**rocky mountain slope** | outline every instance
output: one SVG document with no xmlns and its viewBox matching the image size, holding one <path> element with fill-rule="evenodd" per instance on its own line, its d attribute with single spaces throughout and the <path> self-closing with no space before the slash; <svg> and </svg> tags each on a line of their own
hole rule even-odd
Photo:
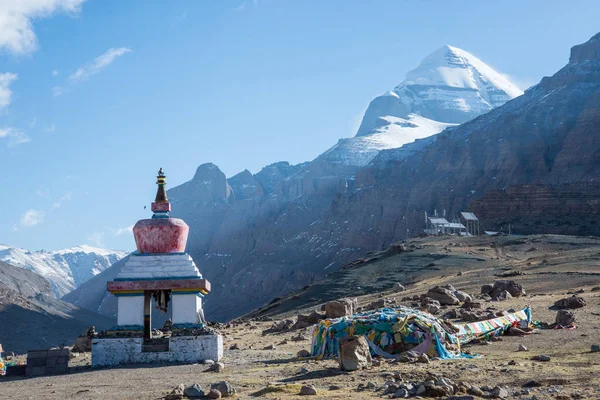
<svg viewBox="0 0 600 400">
<path fill-rule="evenodd" d="M 521 224 L 522 233 L 544 233 L 550 224 L 555 233 L 573 232 L 597 215 L 599 198 L 591 188 L 600 176 L 600 136 L 600 37 L 600 33 L 586 43 L 573 48 L 569 63 L 552 77 L 548 77 L 522 95 L 472 120 L 396 149 L 383 150 L 365 167 L 330 162 L 321 156 L 309 164 L 297 166 L 278 164 L 267 167 L 254 176 L 246 172 L 229 179 L 213 164 L 201 164 L 192 180 L 169 191 L 174 216 L 184 219 L 190 226 L 189 251 L 203 275 L 213 283 L 213 291 L 205 300 L 207 318 L 215 320 L 227 320 L 265 304 L 274 298 L 309 284 L 370 251 L 382 250 L 393 242 L 422 233 L 425 212 L 446 210 L 451 217 L 473 205 L 480 212 L 485 230 L 487 214 L 494 228 L 508 222 Z M 503 101 L 505 95 L 491 89 L 484 92 L 479 88 L 481 100 L 471 104 L 473 109 Z M 509 207 L 499 192 L 519 193 L 520 201 Z M 600 225 L 588 223 L 585 232 L 600 235 Z M 439 82 L 444 73 L 433 71 L 429 82 Z M 547 211 L 540 221 L 540 208 Z M 532 191 L 530 184 L 543 185 Z M 419 80 L 411 77 L 410 85 Z M 463 86 L 472 81 L 465 78 Z M 98 311 L 99 303 L 91 308 Z"/>
<path fill-rule="evenodd" d="M 126 252 L 101 249 L 85 245 L 57 251 L 37 251 L 33 252 L 15 247 L 0 245 L 0 261 L 4 261 L 12 265 L 30 270 L 48 279 L 52 286 L 52 291 L 55 297 L 60 297 L 72 290 L 87 280 L 96 275 L 127 255 Z"/>
<path fill-rule="evenodd" d="M 0 261 L 0 342 L 7 352 L 23 353 L 30 349 L 46 348 L 63 344 L 71 344 L 77 335 L 85 331 L 89 326 L 94 325 L 101 329 L 106 329 L 115 323 L 114 319 L 85 310 L 63 301 L 54 298 L 50 282 L 45 278 L 27 269 L 16 267 Z"/>
</svg>

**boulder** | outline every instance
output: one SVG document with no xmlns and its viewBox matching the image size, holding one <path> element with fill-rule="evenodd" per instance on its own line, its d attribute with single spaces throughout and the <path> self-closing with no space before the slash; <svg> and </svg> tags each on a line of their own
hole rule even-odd
<svg viewBox="0 0 600 400">
<path fill-rule="evenodd" d="M 526 293 L 522 285 L 514 281 L 510 280 L 499 280 L 494 283 L 493 287 L 493 291 L 500 290 L 505 290 L 510 293 L 512 297 L 519 297 L 525 295 Z"/>
<path fill-rule="evenodd" d="M 405 289 L 403 285 L 398 282 L 395 282 L 392 289 L 395 293 L 399 293 L 404 291 Z"/>
<path fill-rule="evenodd" d="M 327 318 L 336 318 L 353 315 L 354 311 L 354 306 L 355 302 L 353 300 L 346 298 L 338 300 L 332 301 L 325 304 L 324 308 L 325 310 L 325 314 Z"/>
<path fill-rule="evenodd" d="M 493 285 L 487 284 L 486 284 L 481 287 L 481 294 L 489 294 L 494 290 Z"/>
<path fill-rule="evenodd" d="M 455 305 L 460 303 L 460 302 L 453 292 L 447 288 L 441 286 L 437 286 L 427 291 L 427 297 L 432 298 L 430 299 L 437 300 L 442 305 Z"/>
<path fill-rule="evenodd" d="M 567 310 L 559 310 L 556 317 L 555 324 L 557 326 L 563 327 L 567 327 L 575 324 L 576 318 L 575 313 L 571 311 Z"/>
<path fill-rule="evenodd" d="M 196 383 L 184 389 L 184 395 L 189 398 L 202 398 L 206 395 L 201 385 L 197 383 Z"/>
<path fill-rule="evenodd" d="M 299 358 L 311 357 L 311 353 L 307 350 L 303 349 L 303 350 L 298 351 L 297 356 Z"/>
<path fill-rule="evenodd" d="M 313 311 L 309 314 L 298 314 L 297 319 L 298 322 L 305 322 L 309 324 L 310 325 L 316 324 L 321 320 L 326 319 L 326 316 L 315 311 Z"/>
<path fill-rule="evenodd" d="M 494 290 L 491 294 L 492 301 L 502 301 L 507 300 L 513 297 L 509 291 L 502 289 L 494 289 Z"/>
<path fill-rule="evenodd" d="M 573 296 L 556 301 L 553 306 L 556 309 L 575 309 L 584 307 L 586 304 L 585 300 L 581 297 L 573 295 Z"/>
<path fill-rule="evenodd" d="M 308 385 L 303 385 L 300 390 L 300 395 L 317 395 L 317 391 L 314 385 L 306 384 Z"/>
<path fill-rule="evenodd" d="M 172 390 L 169 394 L 165 396 L 165 400 L 176 400 L 183 399 L 185 387 L 184 384 L 180 384 Z"/>
<path fill-rule="evenodd" d="M 471 296 L 465 292 L 459 290 L 455 290 L 453 293 L 458 299 L 461 302 L 470 302 L 473 300 Z"/>
<path fill-rule="evenodd" d="M 219 391 L 222 397 L 228 397 L 233 396 L 236 392 L 234 387 L 227 381 L 220 381 L 222 382 L 218 382 L 211 384 L 211 390 L 213 389 Z"/>
<path fill-rule="evenodd" d="M 338 359 L 340 367 L 343 370 L 351 371 L 371 367 L 372 365 L 372 360 L 369 347 L 366 339 L 362 336 L 347 336 L 338 340 Z"/>
<path fill-rule="evenodd" d="M 224 371 L 225 368 L 224 363 L 220 362 L 216 362 L 216 363 L 210 365 L 209 369 L 207 371 L 220 373 Z"/>
<path fill-rule="evenodd" d="M 211 389 L 207 395 L 207 398 L 212 399 L 220 399 L 222 396 L 221 392 L 215 389 Z"/>
<path fill-rule="evenodd" d="M 440 307 L 439 305 L 431 304 L 427 304 L 426 309 L 427 312 L 431 314 L 436 314 L 440 311 Z"/>
<path fill-rule="evenodd" d="M 508 397 L 509 395 L 508 391 L 504 388 L 496 386 L 490 393 L 490 397 L 495 398 L 501 398 L 503 399 Z"/>
</svg>

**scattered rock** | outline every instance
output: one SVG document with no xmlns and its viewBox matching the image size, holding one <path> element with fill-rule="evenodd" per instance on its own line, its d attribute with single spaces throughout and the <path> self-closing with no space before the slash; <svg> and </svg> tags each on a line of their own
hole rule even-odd
<svg viewBox="0 0 600 400">
<path fill-rule="evenodd" d="M 304 385 L 302 386 L 300 391 L 300 395 L 317 395 L 317 391 L 314 385 L 307 384 L 309 385 Z"/>
<path fill-rule="evenodd" d="M 567 327 L 575 324 L 576 318 L 575 313 L 571 311 L 567 310 L 559 310 L 556 317 L 555 324 L 556 326 Z"/>
<path fill-rule="evenodd" d="M 492 301 L 504 301 L 509 299 L 513 297 L 508 290 L 495 289 L 491 294 Z"/>
<path fill-rule="evenodd" d="M 300 333 L 297 335 L 292 337 L 291 340 L 295 342 L 300 341 L 308 340 L 308 338 L 301 333 Z"/>
<path fill-rule="evenodd" d="M 224 363 L 220 362 L 215 362 L 217 363 L 212 364 L 207 371 L 210 372 L 215 372 L 220 373 L 224 371 L 225 367 Z"/>
<path fill-rule="evenodd" d="M 332 391 L 337 390 L 341 390 L 342 388 L 341 386 L 337 385 L 330 385 L 328 389 Z"/>
<path fill-rule="evenodd" d="M 336 318 L 353 315 L 354 311 L 354 306 L 356 302 L 348 298 L 344 298 L 339 300 L 331 301 L 325 304 L 324 308 L 325 310 L 325 314 L 327 318 Z"/>
<path fill-rule="evenodd" d="M 598 344 L 592 344 L 591 347 L 591 352 L 600 352 L 600 345 Z"/>
<path fill-rule="evenodd" d="M 508 391 L 504 388 L 498 387 L 497 385 L 490 393 L 490 397 L 495 398 L 507 398 L 509 395 Z"/>
<path fill-rule="evenodd" d="M 470 302 L 473 300 L 471 296 L 463 291 L 457 290 L 452 293 L 458 298 L 458 300 L 461 302 Z"/>
<path fill-rule="evenodd" d="M 169 394 L 165 396 L 164 400 L 176 400 L 183 399 L 185 387 L 184 384 L 180 384 L 172 390 Z"/>
<path fill-rule="evenodd" d="M 436 286 L 427 292 L 427 297 L 437 301 L 442 305 L 455 305 L 460 303 L 459 299 L 454 295 L 453 291 L 445 287 L 440 286 Z"/>
<path fill-rule="evenodd" d="M 264 350 L 276 350 L 276 346 L 272 344 L 270 345 L 269 345 L 265 347 L 264 346 Z"/>
<path fill-rule="evenodd" d="M 197 383 L 194 384 L 186 388 L 185 389 L 183 394 L 189 398 L 201 398 L 205 396 L 205 393 L 201 385 Z"/>
<path fill-rule="evenodd" d="M 543 385 L 539 382 L 534 380 L 532 380 L 527 382 L 522 386 L 526 388 L 540 387 Z"/>
<path fill-rule="evenodd" d="M 338 340 L 338 359 L 340 367 L 343 370 L 351 371 L 371 367 L 372 361 L 368 344 L 366 340 L 363 336 L 347 336 Z"/>
<path fill-rule="evenodd" d="M 211 384 L 211 392 L 213 388 L 215 390 L 216 390 L 220 393 L 222 397 L 228 397 L 233 396 L 236 392 L 234 387 L 227 381 L 220 381 L 222 382 L 218 382 Z"/>
<path fill-rule="evenodd" d="M 524 289 L 521 284 L 511 280 L 499 280 L 494 283 L 492 293 L 496 291 L 500 291 L 504 290 L 509 292 L 512 297 L 520 297 L 526 294 Z M 493 299 L 493 297 L 495 296 L 491 295 Z"/>
<path fill-rule="evenodd" d="M 600 291 L 600 286 L 596 286 L 598 287 L 593 287 L 591 290 L 591 292 L 595 292 Z"/>
<path fill-rule="evenodd" d="M 404 388 L 399 388 L 392 397 L 395 398 L 407 398 L 409 395 L 408 391 Z"/>
<path fill-rule="evenodd" d="M 237 343 L 235 343 L 231 345 L 229 349 L 230 350 L 240 350 L 240 349 Z"/>
<path fill-rule="evenodd" d="M 220 399 L 222 396 L 221 392 L 215 389 L 211 389 L 208 394 L 207 397 L 210 399 Z"/>
<path fill-rule="evenodd" d="M 300 358 L 310 357 L 311 355 L 311 354 L 308 350 L 302 349 L 304 350 L 300 350 L 297 354 L 297 357 Z"/>
<path fill-rule="evenodd" d="M 485 396 L 485 392 L 483 390 L 476 386 L 471 386 L 467 391 L 468 394 L 479 397 L 483 397 Z"/>
<path fill-rule="evenodd" d="M 384 395 L 394 394 L 398 391 L 400 387 L 398 384 L 394 383 L 389 383 L 391 384 L 387 385 L 384 391 Z"/>
<path fill-rule="evenodd" d="M 487 284 L 486 284 L 481 287 L 481 294 L 490 294 L 494 289 L 493 285 Z"/>
<path fill-rule="evenodd" d="M 399 282 L 395 282 L 392 289 L 395 293 L 397 293 L 405 291 L 405 287 L 401 284 Z"/>
<path fill-rule="evenodd" d="M 532 360 L 538 361 L 547 362 L 551 360 L 550 356 L 546 355 L 537 355 L 532 357 Z"/>
<path fill-rule="evenodd" d="M 583 298 L 573 295 L 572 297 L 566 298 L 559 300 L 554 303 L 553 308 L 558 309 L 575 309 L 584 307 L 586 304 L 585 300 Z"/>
<path fill-rule="evenodd" d="M 417 360 L 417 362 L 422 363 L 429 364 L 430 362 L 430 360 L 427 354 L 423 353 L 421 354 L 420 354 Z"/>
<path fill-rule="evenodd" d="M 520 346 L 519 344 L 518 351 L 522 352 L 526 352 L 529 351 L 528 348 L 521 344 Z"/>
</svg>

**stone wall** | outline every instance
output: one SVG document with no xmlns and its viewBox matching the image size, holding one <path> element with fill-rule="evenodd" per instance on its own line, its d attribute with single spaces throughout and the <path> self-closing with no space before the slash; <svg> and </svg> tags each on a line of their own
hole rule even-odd
<svg viewBox="0 0 600 400">
<path fill-rule="evenodd" d="M 206 335 L 202 336 L 184 336 L 169 338 L 169 351 L 163 352 L 142 352 L 143 338 L 92 339 L 92 367 L 111 366 L 122 364 L 145 363 L 149 364 L 174 362 L 183 363 L 199 362 L 210 359 L 216 361 L 220 360 L 223 355 L 223 343 L 221 335 Z"/>
</svg>

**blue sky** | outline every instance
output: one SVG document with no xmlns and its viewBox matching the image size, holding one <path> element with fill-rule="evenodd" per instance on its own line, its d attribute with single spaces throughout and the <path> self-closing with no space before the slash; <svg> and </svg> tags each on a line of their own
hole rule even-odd
<svg viewBox="0 0 600 400">
<path fill-rule="evenodd" d="M 555 72 L 568 61 L 570 47 L 587 40 L 600 29 L 596 19 L 600 12 L 600 1 L 508 1 L 463 1 L 259 0 L 169 1 L 147 0 L 0 0 L 0 117 L 0 167 L 3 173 L 0 207 L 0 242 L 33 250 L 62 248 L 85 244 L 128 250 L 135 248 L 129 227 L 151 213 L 142 209 L 154 197 L 156 169 L 164 167 L 170 187 L 190 180 L 199 164 L 214 161 L 229 177 L 246 168 L 255 173 L 268 163 L 284 160 L 296 163 L 312 159 L 344 137 L 353 136 L 369 100 L 399 83 L 421 58 L 447 43 L 471 52 L 524 88 Z"/>
</svg>

